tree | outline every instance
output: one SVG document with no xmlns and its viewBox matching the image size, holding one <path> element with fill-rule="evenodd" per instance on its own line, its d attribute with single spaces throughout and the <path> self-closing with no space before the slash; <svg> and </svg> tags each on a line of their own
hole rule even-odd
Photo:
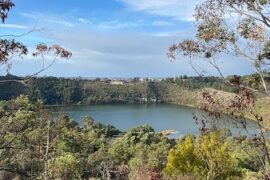
<svg viewBox="0 0 270 180">
<path fill-rule="evenodd" d="M 270 0 L 205 0 L 197 6 L 195 14 L 197 33 L 195 39 L 187 39 L 176 44 L 170 46 L 167 56 L 173 60 L 176 59 L 178 54 L 188 57 L 191 66 L 198 74 L 202 75 L 205 71 L 194 61 L 207 63 L 217 71 L 224 80 L 224 83 L 230 84 L 238 89 L 238 93 L 232 98 L 228 98 L 222 101 L 219 97 L 216 97 L 207 92 L 203 93 L 204 102 L 201 108 L 209 117 L 195 118 L 202 126 L 203 133 L 210 130 L 206 128 L 206 123 L 210 121 L 213 125 L 213 120 L 218 120 L 224 114 L 228 115 L 239 125 L 246 130 L 246 115 L 255 119 L 258 125 L 259 133 L 259 137 L 255 142 L 259 141 L 263 150 L 258 153 L 258 157 L 262 160 L 263 165 L 270 164 L 270 158 L 267 140 L 264 131 L 264 123 L 270 120 L 265 118 L 256 110 L 256 102 L 258 93 L 262 97 L 269 101 L 269 90 L 270 58 L 269 54 L 270 44 L 269 37 L 270 19 L 269 15 L 270 5 Z M 222 56 L 233 56 L 247 61 L 255 68 L 257 78 L 254 78 L 247 83 L 238 76 L 233 76 L 230 80 L 226 80 L 219 65 Z M 266 167 L 263 171 L 269 179 L 270 176 Z M 259 84 L 259 86 L 250 86 L 255 84 Z"/>
<path fill-rule="evenodd" d="M 70 180 L 71 179 L 80 179 L 81 173 L 80 161 L 75 157 L 74 158 L 74 154 L 70 153 L 66 153 L 62 155 L 51 161 L 49 165 L 50 167 L 51 178 L 54 179 Z"/>
<path fill-rule="evenodd" d="M 34 177 L 38 177 L 43 170 L 43 166 L 39 163 L 43 162 L 44 152 L 45 136 L 47 132 L 44 127 L 46 127 L 46 114 L 41 113 L 41 106 L 39 103 L 35 104 L 30 104 L 29 100 L 25 96 L 21 96 L 16 99 L 8 102 L 1 102 L 0 109 L 0 119 L 1 123 L 0 130 L 0 170 L 6 172 L 11 172 L 22 176 L 30 178 Z"/>
<path fill-rule="evenodd" d="M 178 44 L 173 44 L 169 49 L 168 56 L 173 59 L 175 59 L 178 52 L 179 53 L 190 58 L 189 61 L 194 70 L 200 74 L 203 74 L 203 70 L 199 69 L 194 62 L 194 57 L 201 59 L 217 70 L 221 77 L 224 77 L 220 68 L 219 63 L 221 55 L 228 55 L 238 57 L 247 61 L 252 65 L 260 77 L 261 84 L 265 92 L 268 93 L 268 85 L 265 79 L 269 76 L 270 61 L 269 50 L 270 46 L 269 35 L 269 29 L 270 27 L 268 14 L 270 1 L 266 0 L 216 0 L 207 0 L 197 6 L 195 16 L 196 20 L 197 32 L 195 39 L 188 39 L 183 41 Z"/>
<path fill-rule="evenodd" d="M 0 38 L 0 68 L 4 67 L 2 66 L 6 66 L 6 68 L 7 72 L 11 67 L 11 63 L 10 61 L 12 58 L 17 56 L 20 57 L 27 54 L 28 52 L 28 50 L 25 45 L 24 45 L 20 42 L 19 42 L 14 39 L 4 39 L 2 38 L 8 36 L 13 36 L 11 35 L 1 35 Z M 15 5 L 11 0 L 1 0 L 0 3 L 0 17 L 3 24 L 6 20 L 9 12 Z"/>
<path fill-rule="evenodd" d="M 241 177 L 241 172 L 238 168 L 238 161 L 234 156 L 233 158 L 232 144 L 229 139 L 222 135 L 220 131 L 217 131 L 202 135 L 197 138 L 195 138 L 189 135 L 183 139 L 178 141 L 177 145 L 175 149 L 170 150 L 168 157 L 168 161 L 166 167 L 164 171 L 172 177 L 178 177 L 181 175 L 194 175 L 198 178 L 195 179 L 206 179 L 210 180 L 215 179 L 225 179 L 235 177 Z"/>
<path fill-rule="evenodd" d="M 147 126 L 139 126 L 139 127 L 131 129 L 122 137 L 115 141 L 112 146 L 109 150 L 109 152 L 112 158 L 113 162 L 115 162 L 115 166 L 120 166 L 124 164 L 129 166 L 129 177 L 132 179 L 147 179 L 147 177 L 159 177 L 162 170 L 165 167 L 167 154 L 169 149 L 171 148 L 172 144 L 167 138 L 160 134 L 155 132 L 151 127 Z"/>
<path fill-rule="evenodd" d="M 9 71 L 12 66 L 12 58 L 20 58 L 28 54 L 28 49 L 23 43 L 16 40 L 16 38 L 26 35 L 36 30 L 34 29 L 20 35 L 9 34 L 0 36 L 0 67 L 2 70 L 6 70 L 6 73 L 9 73 Z M 72 56 L 71 52 L 63 48 L 59 45 L 55 44 L 51 46 L 46 45 L 43 43 L 41 43 L 36 46 L 36 50 L 31 55 L 36 58 L 40 58 L 42 62 L 42 66 L 40 70 L 32 74 L 27 76 L 24 80 L 6 80 L 0 81 L 2 83 L 13 81 L 24 83 L 33 77 L 48 69 L 53 65 L 54 65 L 57 60 L 62 59 L 68 59 Z M 0 0 L 0 17 L 3 24 L 6 21 L 9 11 L 16 5 L 10 0 Z M 51 56 L 52 60 L 49 60 L 48 56 Z"/>
<path fill-rule="evenodd" d="M 34 176 L 28 173 L 28 169 L 32 170 L 34 167 L 26 160 L 20 157 L 25 154 L 25 158 L 33 159 L 27 155 L 32 155 L 32 150 L 36 155 L 35 159 L 39 160 L 42 156 L 43 142 L 39 142 L 40 154 L 33 150 L 36 147 L 35 140 L 32 139 L 32 133 L 38 133 L 35 135 L 41 135 L 39 140 L 42 140 L 45 135 L 38 130 L 44 128 L 44 121 L 40 120 L 40 124 L 36 120 L 37 116 L 37 107 L 32 107 L 29 103 L 28 99 L 24 97 L 20 97 L 11 108 L 6 110 L 6 113 L 2 112 L 0 117 L 1 121 L 1 133 L 0 137 L 1 155 L 4 159 L 1 163 L 0 167 L 2 171 L 8 171 L 20 174 L 27 177 Z M 0 36 L 0 68 L 4 68 L 8 74 L 12 64 L 12 59 L 16 57 L 21 57 L 28 54 L 28 48 L 22 43 L 15 40 L 16 37 L 20 37 L 32 32 L 33 30 L 20 35 L 14 35 L 12 34 Z M 42 61 L 42 68 L 35 73 L 21 80 L 6 80 L 0 81 L 2 83 L 13 81 L 19 82 L 25 84 L 26 81 L 51 67 L 58 59 L 70 59 L 72 53 L 57 45 L 48 46 L 42 43 L 36 46 L 36 51 L 31 54 L 35 57 L 40 57 Z M 6 21 L 9 11 L 16 5 L 10 0 L 0 0 L 0 17 L 3 23 Z M 51 118 L 47 117 L 48 121 L 47 125 L 46 136 L 47 141 L 45 153 L 45 179 L 47 179 L 48 165 L 48 157 L 50 142 L 50 130 Z M 48 55 L 52 56 L 52 60 L 47 66 L 45 60 Z M 14 163 L 9 161 L 14 158 Z M 22 107 L 20 107 L 20 103 L 22 103 Z M 30 128 L 34 128 L 33 132 Z M 37 126 L 33 123 L 38 123 Z M 21 162 L 16 160 L 21 159 Z"/>
<path fill-rule="evenodd" d="M 10 0 L 1 0 L 0 5 L 0 17 L 3 23 L 4 23 L 8 15 L 8 13 L 11 8 L 15 6 L 13 2 Z"/>
</svg>

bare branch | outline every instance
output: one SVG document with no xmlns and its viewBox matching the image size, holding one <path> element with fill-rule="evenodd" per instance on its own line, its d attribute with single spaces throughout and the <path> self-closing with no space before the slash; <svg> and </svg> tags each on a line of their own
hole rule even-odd
<svg viewBox="0 0 270 180">
<path fill-rule="evenodd" d="M 37 28 L 39 29 L 34 28 L 24 33 L 20 34 L 17 35 L 13 34 L 0 35 L 0 38 L 8 37 L 15 38 L 19 38 L 30 34 L 34 32 L 41 31 L 44 29 L 42 28 Z"/>
</svg>

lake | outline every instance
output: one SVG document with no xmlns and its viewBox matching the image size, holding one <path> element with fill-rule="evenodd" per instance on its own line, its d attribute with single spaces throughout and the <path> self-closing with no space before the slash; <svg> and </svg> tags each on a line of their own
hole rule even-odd
<svg viewBox="0 0 270 180">
<path fill-rule="evenodd" d="M 193 119 L 193 113 L 195 113 L 199 118 L 202 113 L 200 110 L 194 108 L 182 106 L 175 105 L 161 104 L 153 104 L 123 105 L 117 105 L 100 105 L 78 106 L 57 107 L 53 107 L 54 111 L 60 112 L 71 116 L 77 122 L 82 125 L 81 119 L 86 116 L 90 116 L 95 119 L 95 120 L 105 124 L 110 124 L 122 131 L 126 131 L 131 128 L 141 125 L 149 125 L 157 131 L 171 130 L 175 130 L 177 132 L 169 136 L 174 137 L 178 137 L 182 136 L 186 134 L 198 134 L 199 132 L 198 127 Z M 230 119 L 223 117 L 219 122 L 220 126 L 230 129 L 234 135 L 242 134 L 246 136 L 246 132 L 240 128 L 236 128 Z M 256 129 L 256 123 L 252 121 L 247 122 L 248 131 L 251 133 L 255 133 Z"/>
</svg>

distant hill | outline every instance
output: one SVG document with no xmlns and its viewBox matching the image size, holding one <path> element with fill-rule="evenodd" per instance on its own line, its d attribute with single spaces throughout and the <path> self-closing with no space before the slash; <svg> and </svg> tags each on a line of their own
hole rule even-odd
<svg viewBox="0 0 270 180">
<path fill-rule="evenodd" d="M 0 83 L 0 100 L 8 100 L 16 97 L 22 94 L 28 95 L 31 101 L 41 101 L 46 105 L 68 105 L 81 104 L 85 105 L 96 104 L 110 104 L 119 103 L 124 104 L 129 103 L 164 103 L 198 107 L 200 107 L 203 101 L 202 96 L 202 92 L 208 92 L 222 100 L 229 100 L 235 96 L 235 92 L 238 92 L 237 88 L 231 86 L 225 83 L 222 79 L 215 77 L 191 77 L 183 76 L 175 78 L 157 79 L 144 79 L 136 78 L 128 80 L 111 80 L 107 78 L 101 79 L 100 78 L 94 79 L 66 78 L 49 77 L 33 78 L 27 81 L 27 85 L 17 82 L 23 78 L 11 75 L 9 75 L 0 77 L 0 80 L 8 80 L 5 82 Z M 269 123 L 266 125 L 270 127 L 270 98 L 258 96 L 257 109 Z M 256 74 L 242 77 L 243 81 L 250 86 L 255 86 L 258 90 L 259 86 L 256 82 Z"/>
<path fill-rule="evenodd" d="M 159 79 L 144 79 L 136 78 L 129 80 L 118 80 L 102 79 L 98 78 L 93 80 L 74 78 L 70 79 L 66 78 L 46 77 L 40 78 L 33 78 L 27 81 L 27 86 L 16 81 L 23 78 L 15 76 L 9 75 L 0 77 L 0 80 L 8 80 L 8 81 L 0 84 L 0 100 L 8 100 L 22 94 L 27 94 L 32 101 L 42 100 L 44 104 L 49 105 L 86 104 L 122 103 L 168 103 L 172 102 L 173 104 L 178 98 L 179 103 L 183 102 L 185 105 L 190 97 L 182 95 L 190 91 L 199 90 L 205 88 L 210 88 L 230 92 L 238 91 L 234 88 L 225 84 L 220 78 L 214 77 L 191 77 L 183 76 L 175 78 Z M 16 80 L 13 82 L 9 80 Z"/>
</svg>

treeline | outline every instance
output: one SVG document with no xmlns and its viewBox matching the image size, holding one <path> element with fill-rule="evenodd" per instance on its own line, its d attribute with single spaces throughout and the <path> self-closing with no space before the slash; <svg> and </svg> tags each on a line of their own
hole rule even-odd
<svg viewBox="0 0 270 180">
<path fill-rule="evenodd" d="M 57 105 L 78 104 L 94 104 L 117 103 L 154 103 L 158 102 L 163 103 L 169 103 L 174 99 L 181 98 L 181 91 L 190 91 L 199 90 L 205 88 L 213 88 L 219 90 L 231 92 L 235 92 L 236 89 L 228 85 L 224 84 L 224 81 L 216 77 L 192 77 L 182 76 L 175 78 L 169 78 L 157 81 L 149 80 L 139 81 L 137 77 L 129 81 L 125 81 L 120 85 L 115 85 L 110 83 L 110 81 L 104 81 L 99 79 L 93 80 L 76 79 L 58 78 L 54 77 L 32 78 L 27 81 L 26 85 L 15 81 L 8 81 L 0 84 L 0 100 L 8 100 L 18 96 L 18 95 L 23 94 L 28 95 L 31 101 L 41 101 L 45 104 L 50 105 L 59 104 Z M 10 75 L 0 77 L 0 80 L 19 80 L 22 78 Z M 179 93 L 171 93 L 177 91 Z"/>
<path fill-rule="evenodd" d="M 183 87 L 187 88 L 191 90 L 198 89 L 207 88 L 211 88 L 228 92 L 236 92 L 237 90 L 233 87 L 228 84 L 227 84 L 224 82 L 230 78 L 228 76 L 228 78 L 224 80 L 218 77 L 211 76 L 207 77 L 201 77 L 197 76 L 191 77 L 185 76 L 182 76 L 174 78 L 169 78 L 167 79 L 168 81 L 173 83 L 173 82 L 182 87 Z"/>
<path fill-rule="evenodd" d="M 112 126 L 98 123 L 89 117 L 85 118 L 83 128 L 66 116 L 57 117 L 49 112 L 45 112 L 39 103 L 31 104 L 26 96 L 20 96 L 17 99 L 5 102 L 1 100 L 0 107 L 1 132 L 0 137 L 0 179 L 11 179 L 15 178 L 24 179 L 61 179 L 65 180 L 74 179 L 88 179 L 92 178 L 105 179 L 128 179 L 137 176 L 142 169 L 142 162 L 146 171 L 154 176 L 160 176 L 159 172 L 165 167 L 167 155 L 170 148 L 175 144 L 174 140 L 170 140 L 159 133 L 155 133 L 152 127 L 146 126 L 142 126 L 132 129 L 125 133 L 121 132 Z"/>
<path fill-rule="evenodd" d="M 44 110 L 41 104 L 37 103 L 33 104 L 25 96 L 21 96 L 13 100 L 0 102 L 0 179 L 60 179 L 64 180 L 77 179 L 112 179 L 123 180 L 130 179 L 138 180 L 145 179 L 145 180 L 174 179 L 263 179 L 265 175 L 264 159 L 258 158 L 258 154 L 263 150 L 263 147 L 256 138 L 238 137 L 232 137 L 228 131 L 214 129 L 216 130 L 203 133 L 197 136 L 188 135 L 178 140 L 170 139 L 156 132 L 150 126 L 142 126 L 136 127 L 124 133 L 109 125 L 105 125 L 96 122 L 89 117 L 84 119 L 84 124 L 82 127 L 67 116 L 56 116 Z"/>
</svg>

